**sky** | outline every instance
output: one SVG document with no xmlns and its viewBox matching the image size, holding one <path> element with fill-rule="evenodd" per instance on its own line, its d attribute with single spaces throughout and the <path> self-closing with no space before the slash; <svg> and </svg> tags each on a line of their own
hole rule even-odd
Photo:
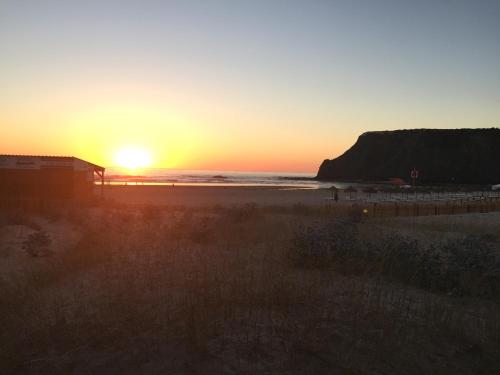
<svg viewBox="0 0 500 375">
<path fill-rule="evenodd" d="M 340 155 L 365 131 L 419 128 L 500 127 L 500 1 L 476 0 L 409 1 L 261 0 L 98 1 L 0 0 L 0 153 L 72 155 L 106 166 L 114 166 L 121 151 L 131 149 L 149 153 L 153 167 L 262 171 L 315 172 L 322 160 Z"/>
</svg>

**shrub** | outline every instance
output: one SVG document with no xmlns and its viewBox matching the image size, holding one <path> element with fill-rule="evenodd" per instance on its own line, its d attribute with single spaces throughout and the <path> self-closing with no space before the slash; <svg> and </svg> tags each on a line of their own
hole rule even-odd
<svg viewBox="0 0 500 375">
<path fill-rule="evenodd" d="M 460 240 L 451 240 L 446 242 L 443 246 L 441 250 L 446 260 L 443 264 L 443 285 L 447 291 L 462 295 L 465 294 L 470 294 L 486 296 L 491 296 L 497 290 L 498 272 L 499 264 L 496 258 L 495 251 L 492 245 L 491 239 L 485 236 L 470 235 Z"/>
<path fill-rule="evenodd" d="M 416 280 L 417 285 L 425 289 L 434 290 L 444 290 L 443 281 L 443 273 L 442 269 L 444 260 L 439 247 L 431 246 L 422 252 L 420 258 L 419 266 L 417 271 Z"/>
<path fill-rule="evenodd" d="M 50 255 L 50 246 L 52 241 L 45 231 L 39 230 L 29 235 L 27 239 L 23 243 L 23 249 L 27 251 L 28 254 L 34 257 L 45 256 Z"/>
<path fill-rule="evenodd" d="M 299 226 L 294 234 L 291 247 L 288 255 L 295 264 L 306 266 L 324 266 L 328 265 L 335 259 L 343 259 L 357 248 L 358 236 L 357 227 L 349 221 L 333 220 L 323 224 L 317 224 L 310 226 Z"/>
<path fill-rule="evenodd" d="M 409 281 L 414 280 L 418 273 L 421 261 L 420 246 L 418 241 L 395 233 L 392 233 L 383 237 L 377 242 L 373 244 L 368 244 L 366 254 L 368 259 L 374 260 L 378 265 L 379 271 L 388 276 L 403 281 Z"/>
<path fill-rule="evenodd" d="M 467 236 L 461 239 L 453 239 L 424 248 L 415 240 L 396 234 L 390 234 L 381 237 L 378 241 L 365 244 L 365 257 L 371 265 L 369 270 L 397 280 L 429 290 L 434 290 L 456 295 L 464 295 L 494 298 L 499 298 L 500 264 L 495 254 L 491 236 Z"/>
</svg>

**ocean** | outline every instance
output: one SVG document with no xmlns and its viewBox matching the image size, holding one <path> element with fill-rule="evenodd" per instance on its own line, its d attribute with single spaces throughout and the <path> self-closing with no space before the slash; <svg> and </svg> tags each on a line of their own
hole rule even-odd
<svg viewBox="0 0 500 375">
<path fill-rule="evenodd" d="M 225 171 L 211 170 L 189 170 L 156 168 L 142 169 L 138 172 L 133 174 L 127 173 L 122 169 L 118 168 L 106 168 L 105 183 L 113 185 L 169 185 L 173 184 L 177 185 L 194 186 L 278 186 L 296 188 L 310 188 L 314 189 L 321 188 L 330 187 L 332 183 L 325 183 L 314 180 L 315 173 L 259 172 Z"/>
</svg>

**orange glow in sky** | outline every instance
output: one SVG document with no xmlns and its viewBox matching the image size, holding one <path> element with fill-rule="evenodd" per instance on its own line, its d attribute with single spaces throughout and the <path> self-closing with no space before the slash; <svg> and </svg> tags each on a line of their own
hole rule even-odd
<svg viewBox="0 0 500 375">
<path fill-rule="evenodd" d="M 0 149 L 2 153 L 76 156 L 106 167 L 121 166 L 131 173 L 138 169 L 146 167 L 162 168 L 301 172 L 314 172 L 322 160 L 335 152 L 339 153 L 354 140 L 347 134 L 339 131 L 334 139 L 313 140 L 313 135 L 299 126 L 300 119 L 277 119 L 275 114 L 268 118 L 261 114 L 245 115 L 246 111 L 221 99 L 208 96 L 206 100 L 194 94 L 186 95 L 182 101 L 154 88 L 122 87 L 116 90 L 111 83 L 109 87 L 90 90 L 86 96 L 76 87 L 40 102 L 23 102 L 31 108 L 25 113 L 20 106 L 14 105 L 0 112 L 0 123 L 11 125 L 2 129 L 3 135 L 0 139 Z"/>
<path fill-rule="evenodd" d="M 106 167 L 121 165 L 132 170 L 140 167 L 256 171 L 315 172 L 324 159 L 338 156 L 348 149 L 364 131 L 408 128 L 449 128 L 498 126 L 500 89 L 498 42 L 500 2 L 464 2 L 459 6 L 427 6 L 418 2 L 381 4 L 326 1 L 305 2 L 233 1 L 126 1 L 120 2 L 86 1 L 74 2 L 5 0 L 0 7 L 0 153 L 75 156 Z"/>
</svg>

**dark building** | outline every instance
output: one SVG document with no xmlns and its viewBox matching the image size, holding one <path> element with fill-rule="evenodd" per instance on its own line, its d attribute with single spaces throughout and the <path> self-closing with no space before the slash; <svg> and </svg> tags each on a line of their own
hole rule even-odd
<svg viewBox="0 0 500 375">
<path fill-rule="evenodd" d="M 27 199 L 32 198 L 45 200 L 54 199 L 64 199 L 85 200 L 93 197 L 95 186 L 95 179 L 100 180 L 102 189 L 104 181 L 104 168 L 74 157 L 46 156 L 4 155 L 0 155 L 0 198 L 5 199 Z"/>
</svg>

